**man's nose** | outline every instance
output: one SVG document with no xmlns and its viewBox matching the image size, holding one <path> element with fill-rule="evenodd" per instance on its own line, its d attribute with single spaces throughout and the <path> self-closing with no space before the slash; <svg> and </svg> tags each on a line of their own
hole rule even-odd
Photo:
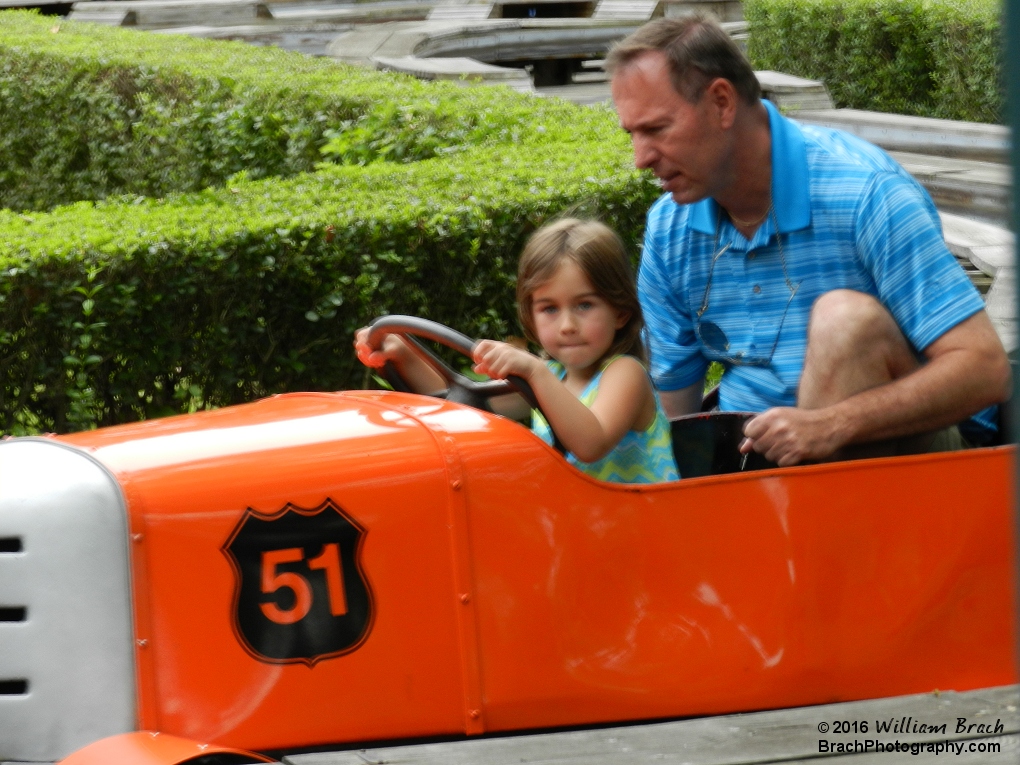
<svg viewBox="0 0 1020 765">
<path fill-rule="evenodd" d="M 648 140 L 640 136 L 632 135 L 632 144 L 634 152 L 634 158 L 635 166 L 639 169 L 652 168 L 656 157 L 656 153 Z"/>
</svg>

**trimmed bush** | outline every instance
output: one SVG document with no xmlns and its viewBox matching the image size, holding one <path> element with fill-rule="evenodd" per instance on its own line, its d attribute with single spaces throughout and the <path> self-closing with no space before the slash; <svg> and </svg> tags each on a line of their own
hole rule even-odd
<svg viewBox="0 0 1020 765">
<path fill-rule="evenodd" d="M 776 70 L 825 81 L 837 106 L 959 120 L 1000 123 L 1003 115 L 1003 90 L 1000 55 L 1000 5 L 994 0 L 745 0 L 745 14 L 750 26 L 748 53 L 756 68 Z"/>
<path fill-rule="evenodd" d="M 0 212 L 0 431 L 72 430 L 245 401 L 275 392 L 365 387 L 369 377 L 353 356 L 352 332 L 375 315 L 399 312 L 427 316 L 479 337 L 517 334 L 513 295 L 517 257 L 526 235 L 563 211 L 599 216 L 618 228 L 637 253 L 644 215 L 659 188 L 633 169 L 629 145 L 612 112 L 518 94 L 503 88 L 464 88 L 357 69 L 277 50 L 61 22 L 11 11 L 0 15 L 0 180 L 10 210 Z M 70 198 L 93 200 L 52 207 Z"/>
<path fill-rule="evenodd" d="M 551 143 L 601 131 L 606 116 L 586 113 L 560 101 L 535 99 L 507 90 L 464 88 L 449 83 L 433 85 L 270 48 L 256 48 L 242 43 L 209 41 L 44 18 L 31 12 L 0 12 L 0 206 L 24 211 L 123 194 L 157 197 L 220 185 L 239 171 L 254 179 L 313 171 L 321 160 L 362 165 L 377 160 L 410 161 L 453 153 L 469 146 L 511 142 Z"/>
<path fill-rule="evenodd" d="M 607 144 L 582 143 L 513 149 L 478 147 L 451 157 L 403 165 L 378 162 L 364 168 L 338 167 L 285 180 L 235 181 L 227 188 L 168 198 L 82 203 L 31 216 L 0 212 L 3 279 L 0 283 L 0 409 L 4 431 L 67 430 L 244 401 L 274 392 L 364 387 L 366 376 L 350 349 L 353 330 L 377 314 L 396 312 L 427 316 L 477 336 L 501 337 L 517 333 L 512 296 L 517 257 L 524 238 L 539 224 L 567 209 L 612 221 L 632 244 L 639 239 L 645 213 L 659 189 L 634 170 L 624 144 L 607 136 Z"/>
</svg>

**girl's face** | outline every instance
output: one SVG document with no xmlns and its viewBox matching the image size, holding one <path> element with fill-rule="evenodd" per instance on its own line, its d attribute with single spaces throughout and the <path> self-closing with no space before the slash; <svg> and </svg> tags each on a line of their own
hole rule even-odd
<svg viewBox="0 0 1020 765">
<path fill-rule="evenodd" d="M 564 365 L 569 372 L 594 374 L 599 364 L 612 345 L 616 331 L 624 326 L 629 319 L 629 314 L 612 306 L 596 293 L 587 276 L 573 260 L 565 258 L 550 278 L 535 289 L 532 295 L 532 312 L 536 333 L 542 346 L 549 355 Z"/>
</svg>

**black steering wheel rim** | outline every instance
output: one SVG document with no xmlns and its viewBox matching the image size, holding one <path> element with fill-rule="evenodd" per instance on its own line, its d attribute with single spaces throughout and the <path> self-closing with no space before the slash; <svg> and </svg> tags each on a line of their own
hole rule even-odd
<svg viewBox="0 0 1020 765">
<path fill-rule="evenodd" d="M 531 408 L 543 411 L 531 387 L 526 380 L 517 376 L 510 376 L 505 380 L 473 380 L 456 371 L 415 339 L 420 338 L 435 342 L 458 352 L 470 359 L 477 341 L 445 325 L 424 318 L 402 315 L 389 315 L 377 318 L 371 322 L 366 342 L 374 350 L 380 349 L 383 338 L 388 334 L 396 334 L 402 337 L 419 358 L 444 379 L 448 387 L 444 390 L 430 394 L 447 400 L 466 404 L 489 412 L 493 411 L 489 402 L 492 397 L 514 393 L 521 395 Z M 395 388 L 411 392 L 410 388 L 393 365 L 388 363 L 384 370 L 388 379 Z M 560 452 L 565 451 L 554 432 L 554 445 Z"/>
</svg>

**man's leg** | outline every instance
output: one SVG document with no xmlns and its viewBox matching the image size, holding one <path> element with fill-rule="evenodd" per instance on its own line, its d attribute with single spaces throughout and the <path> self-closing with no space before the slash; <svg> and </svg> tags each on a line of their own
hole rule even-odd
<svg viewBox="0 0 1020 765">
<path fill-rule="evenodd" d="M 803 372 L 798 392 L 798 406 L 809 409 L 820 408 L 837 403 L 865 390 L 885 384 L 913 372 L 920 363 L 893 317 L 879 301 L 870 295 L 850 290 L 837 290 L 821 296 L 813 306 L 808 329 L 808 344 Z M 833 460 L 927 452 L 936 434 L 930 432 L 916 436 L 868 444 L 848 446 L 833 455 Z"/>
<path fill-rule="evenodd" d="M 811 409 L 829 406 L 861 392 L 907 375 L 918 367 L 919 363 L 891 314 L 873 296 L 849 290 L 836 290 L 821 296 L 813 306 L 808 329 L 808 343 L 804 367 L 798 391 L 798 406 Z"/>
</svg>

